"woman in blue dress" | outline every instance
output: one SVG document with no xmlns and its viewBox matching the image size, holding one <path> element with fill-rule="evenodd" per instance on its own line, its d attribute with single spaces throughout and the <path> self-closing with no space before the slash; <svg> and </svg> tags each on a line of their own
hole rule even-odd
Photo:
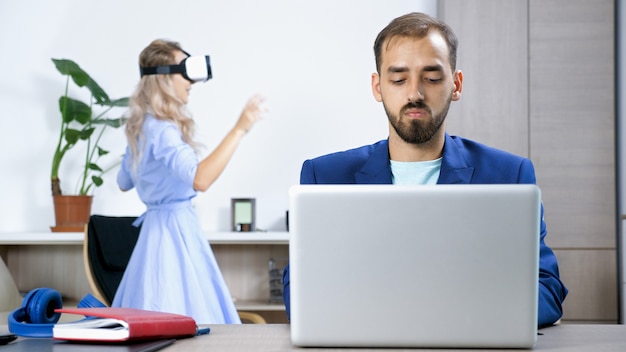
<svg viewBox="0 0 626 352">
<path fill-rule="evenodd" d="M 141 224 L 141 232 L 121 282 L 112 303 L 112 307 L 128 307 L 190 315 L 200 324 L 241 323 L 234 304 L 191 202 L 199 191 L 206 191 L 223 171 L 243 137 L 261 117 L 263 98 L 254 95 L 247 103 L 235 125 L 216 148 L 205 158 L 200 160 L 197 155 L 198 144 L 193 140 L 194 122 L 187 109 L 189 91 L 194 81 L 185 73 L 149 72 L 143 69 L 175 65 L 184 68 L 181 64 L 188 56 L 175 41 L 155 40 L 141 52 L 139 60 L 143 75 L 130 101 L 130 117 L 126 126 L 128 145 L 117 179 L 118 184 L 123 191 L 135 188 L 141 200 L 147 207 L 147 211 L 137 220 L 136 225 Z"/>
</svg>

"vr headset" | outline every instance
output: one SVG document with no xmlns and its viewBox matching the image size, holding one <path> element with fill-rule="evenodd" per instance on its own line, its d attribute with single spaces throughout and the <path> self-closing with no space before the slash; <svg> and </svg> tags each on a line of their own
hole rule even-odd
<svg viewBox="0 0 626 352">
<path fill-rule="evenodd" d="M 158 74 L 172 74 L 179 73 L 183 75 L 183 77 L 193 83 L 198 82 L 205 82 L 212 78 L 212 73 L 210 63 L 210 58 L 208 55 L 200 56 L 192 56 L 186 52 L 183 51 L 187 56 L 180 64 L 159 66 L 145 67 L 140 66 L 140 76 Z"/>
</svg>

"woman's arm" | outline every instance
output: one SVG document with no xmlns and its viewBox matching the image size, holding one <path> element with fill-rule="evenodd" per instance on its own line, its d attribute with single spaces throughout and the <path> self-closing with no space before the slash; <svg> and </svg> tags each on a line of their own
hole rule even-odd
<svg viewBox="0 0 626 352">
<path fill-rule="evenodd" d="M 256 95 L 249 99 L 236 124 L 227 134 L 217 147 L 204 159 L 200 161 L 194 179 L 194 189 L 198 191 L 206 191 L 217 179 L 223 171 L 230 160 L 242 139 L 257 121 L 261 119 L 265 109 L 261 106 L 265 99 L 260 96 Z"/>
</svg>

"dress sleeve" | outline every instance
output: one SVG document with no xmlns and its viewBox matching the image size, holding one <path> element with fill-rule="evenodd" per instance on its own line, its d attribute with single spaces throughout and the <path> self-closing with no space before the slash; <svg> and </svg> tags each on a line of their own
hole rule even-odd
<svg viewBox="0 0 626 352">
<path fill-rule="evenodd" d="M 134 184 L 132 180 L 130 170 L 131 166 L 130 149 L 127 147 L 121 163 L 120 168 L 117 175 L 117 184 L 122 190 L 127 191 L 133 188 Z"/>
<path fill-rule="evenodd" d="M 182 139 L 182 135 L 178 128 L 172 124 L 168 124 L 155 136 L 154 145 L 152 150 L 154 158 L 162 163 L 174 175 L 186 184 L 193 186 L 195 176 L 198 166 L 198 159 L 197 155 L 192 147 Z"/>
</svg>

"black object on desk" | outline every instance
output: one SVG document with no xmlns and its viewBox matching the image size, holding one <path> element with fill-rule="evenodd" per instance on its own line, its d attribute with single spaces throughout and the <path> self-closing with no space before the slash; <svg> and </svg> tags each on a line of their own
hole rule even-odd
<svg viewBox="0 0 626 352">
<path fill-rule="evenodd" d="M 0 345 L 5 345 L 17 339 L 17 335 L 13 334 L 3 334 L 1 335 L 0 336 Z"/>
<path fill-rule="evenodd" d="M 176 340 L 170 339 L 143 341 L 134 343 L 114 344 L 96 344 L 78 343 L 66 341 L 56 340 L 48 338 L 27 338 L 25 339 L 20 339 L 7 345 L 2 347 L 2 352 L 8 351 L 31 352 L 35 351 L 40 352 L 132 352 L 151 352 L 160 350 L 173 344 Z"/>
</svg>

